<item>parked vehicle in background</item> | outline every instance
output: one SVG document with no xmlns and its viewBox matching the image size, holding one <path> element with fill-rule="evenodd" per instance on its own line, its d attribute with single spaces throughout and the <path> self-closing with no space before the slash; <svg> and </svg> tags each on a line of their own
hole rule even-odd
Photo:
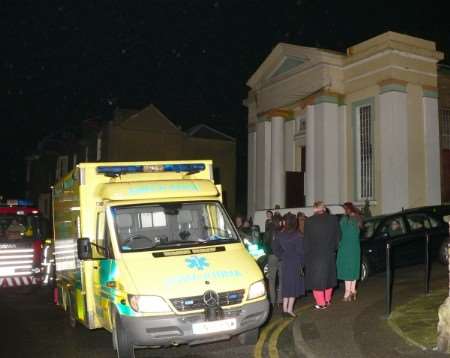
<svg viewBox="0 0 450 358">
<path fill-rule="evenodd" d="M 48 235 L 48 223 L 41 215 L 39 209 L 33 206 L 31 202 L 27 200 L 8 200 L 4 203 L 0 203 L 0 288 L 13 287 L 27 287 L 31 288 L 48 282 L 45 280 L 47 270 L 50 270 L 51 265 L 45 266 L 45 259 L 51 260 L 51 257 L 46 257 L 44 247 L 45 241 Z"/>
<path fill-rule="evenodd" d="M 361 281 L 366 280 L 370 274 L 385 271 L 386 267 L 386 242 L 392 242 L 392 262 L 395 267 L 412 265 L 424 262 L 425 258 L 425 238 L 428 234 L 430 238 L 430 258 L 438 258 L 441 263 L 447 264 L 448 258 L 447 244 L 449 239 L 448 224 L 443 220 L 443 216 L 450 214 L 450 205 L 439 205 L 409 209 L 393 214 L 372 217 L 364 220 L 364 227 L 361 231 Z"/>
</svg>

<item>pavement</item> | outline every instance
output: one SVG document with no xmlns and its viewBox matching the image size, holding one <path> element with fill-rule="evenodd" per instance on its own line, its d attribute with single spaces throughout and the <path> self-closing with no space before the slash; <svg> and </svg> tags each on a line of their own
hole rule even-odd
<svg viewBox="0 0 450 358">
<path fill-rule="evenodd" d="M 298 357 L 318 358 L 377 357 L 449 357 L 434 350 L 435 344 L 438 307 L 443 301 L 448 288 L 448 272 L 446 267 L 435 263 L 432 270 L 431 281 L 432 292 L 428 295 L 424 295 L 424 281 L 421 266 L 396 270 L 393 287 L 392 304 L 392 313 L 387 318 L 384 297 L 385 283 L 383 274 L 370 277 L 368 281 L 359 285 L 357 300 L 353 302 L 342 302 L 343 290 L 337 290 L 334 295 L 332 305 L 326 310 L 315 310 L 310 306 L 299 310 L 299 315 L 292 323 L 292 333 L 295 352 Z"/>
</svg>

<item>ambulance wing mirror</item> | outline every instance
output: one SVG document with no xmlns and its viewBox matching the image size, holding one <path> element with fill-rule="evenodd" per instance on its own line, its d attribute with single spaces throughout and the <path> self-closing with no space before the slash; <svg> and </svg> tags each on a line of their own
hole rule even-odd
<svg viewBox="0 0 450 358">
<path fill-rule="evenodd" d="M 252 238 L 255 240 L 259 240 L 260 238 L 260 229 L 259 225 L 253 225 L 251 228 Z"/>
<path fill-rule="evenodd" d="M 88 260 L 92 259 L 92 249 L 91 244 L 89 238 L 79 238 L 77 241 L 77 246 L 78 258 L 81 260 Z"/>
</svg>

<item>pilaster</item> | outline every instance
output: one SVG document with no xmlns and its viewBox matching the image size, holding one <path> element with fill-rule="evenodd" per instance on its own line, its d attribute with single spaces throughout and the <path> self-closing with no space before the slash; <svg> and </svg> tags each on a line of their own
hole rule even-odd
<svg viewBox="0 0 450 358">
<path fill-rule="evenodd" d="M 270 197 L 271 207 L 275 207 L 275 205 L 285 206 L 285 170 L 284 161 L 285 163 L 284 154 L 284 117 L 280 116 L 275 116 L 271 118 L 271 161 L 270 184 Z"/>
<path fill-rule="evenodd" d="M 423 107 L 423 132 L 424 140 L 425 162 L 425 191 L 426 195 L 425 202 L 426 205 L 436 205 L 441 203 L 440 161 L 439 129 L 438 108 L 438 96 L 437 89 L 430 88 L 423 86 L 423 93 L 422 103 Z"/>
<path fill-rule="evenodd" d="M 394 212 L 402 209 L 408 207 L 409 201 L 408 162 L 409 153 L 408 148 L 407 98 L 406 83 L 397 81 L 385 81 L 380 83 L 379 106 L 379 126 L 380 134 L 379 138 L 381 183 L 376 186 L 380 191 L 381 212 L 386 213 Z"/>
<path fill-rule="evenodd" d="M 315 193 L 316 185 L 315 181 L 316 175 L 316 161 L 315 140 L 315 136 L 316 128 L 315 130 L 314 109 L 314 105 L 309 104 L 306 109 L 306 174 L 305 187 L 306 205 L 311 207 L 316 199 Z"/>
</svg>

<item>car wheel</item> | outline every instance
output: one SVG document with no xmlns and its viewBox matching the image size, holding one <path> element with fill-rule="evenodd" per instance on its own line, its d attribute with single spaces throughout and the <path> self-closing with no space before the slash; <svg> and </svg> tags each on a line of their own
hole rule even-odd
<svg viewBox="0 0 450 358">
<path fill-rule="evenodd" d="M 267 255 L 265 255 L 261 257 L 257 260 L 257 263 L 261 270 L 265 278 L 267 278 L 268 266 L 268 262 Z"/>
<path fill-rule="evenodd" d="M 361 261 L 360 277 L 360 281 L 363 282 L 367 280 L 370 273 L 370 269 L 368 261 L 364 256 Z"/>
<path fill-rule="evenodd" d="M 112 329 L 113 341 L 113 347 L 116 351 L 117 355 L 117 358 L 135 358 L 134 351 L 134 346 L 130 341 L 126 331 L 124 329 L 121 324 L 120 315 L 116 312 L 114 316 L 114 320 Z"/>
<path fill-rule="evenodd" d="M 449 242 L 448 240 L 444 240 L 441 245 L 439 251 L 439 259 L 440 263 L 444 264 L 448 264 L 449 255 L 448 254 L 448 246 Z"/>
<path fill-rule="evenodd" d="M 239 342 L 243 345 L 253 345 L 257 343 L 259 335 L 259 330 L 260 329 L 256 328 L 249 331 L 242 333 L 238 335 Z"/>
</svg>

